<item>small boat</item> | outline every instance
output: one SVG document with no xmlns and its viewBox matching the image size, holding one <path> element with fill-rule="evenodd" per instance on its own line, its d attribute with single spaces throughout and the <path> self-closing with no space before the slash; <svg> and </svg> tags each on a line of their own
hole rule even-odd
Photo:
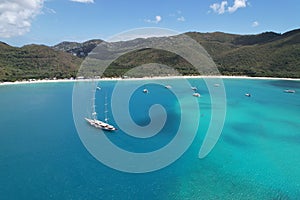
<svg viewBox="0 0 300 200">
<path fill-rule="evenodd" d="M 197 87 L 191 87 L 192 90 L 195 91 L 197 90 Z"/>
<path fill-rule="evenodd" d="M 165 88 L 167 89 L 171 89 L 173 87 L 170 85 L 166 85 Z"/>
<path fill-rule="evenodd" d="M 283 91 L 286 93 L 295 93 L 296 91 L 295 90 L 287 89 Z"/>
<path fill-rule="evenodd" d="M 96 86 L 96 90 L 101 90 L 101 87 L 98 86 L 97 88 Z"/>
<path fill-rule="evenodd" d="M 214 84 L 214 87 L 219 87 L 221 85 L 219 84 Z"/>
<path fill-rule="evenodd" d="M 251 94 L 250 93 L 246 93 L 245 96 L 247 97 L 251 97 Z"/>
<path fill-rule="evenodd" d="M 193 96 L 196 97 L 200 97 L 201 95 L 200 94 L 195 92 L 194 94 L 193 92 Z"/>
<path fill-rule="evenodd" d="M 146 88 L 145 90 L 144 88 L 143 93 L 149 93 L 149 92 Z"/>
</svg>

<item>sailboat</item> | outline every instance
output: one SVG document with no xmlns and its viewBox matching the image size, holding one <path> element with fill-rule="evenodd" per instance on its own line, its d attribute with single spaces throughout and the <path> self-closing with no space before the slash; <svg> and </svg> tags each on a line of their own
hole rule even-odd
<svg viewBox="0 0 300 200">
<path fill-rule="evenodd" d="M 118 129 L 108 123 L 108 118 L 107 113 L 108 115 L 107 106 L 107 97 L 105 97 L 105 110 L 104 112 L 105 116 L 104 121 L 101 121 L 97 119 L 97 115 L 95 103 L 95 98 L 92 99 L 92 116 L 91 118 L 87 118 L 87 116 L 85 119 L 90 125 L 96 128 L 102 129 L 106 131 L 114 131 Z"/>
</svg>

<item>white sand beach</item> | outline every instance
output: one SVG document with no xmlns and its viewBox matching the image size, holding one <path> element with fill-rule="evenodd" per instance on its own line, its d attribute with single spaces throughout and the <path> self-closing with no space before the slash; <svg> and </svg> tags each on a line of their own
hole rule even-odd
<svg viewBox="0 0 300 200">
<path fill-rule="evenodd" d="M 121 81 L 119 80 L 126 81 L 143 80 L 147 80 L 160 79 L 158 80 L 165 79 L 196 79 L 201 78 L 205 79 L 209 78 L 220 79 L 251 79 L 272 80 L 289 80 L 300 81 L 300 78 L 287 78 L 267 77 L 259 77 L 239 76 L 224 76 L 220 75 L 222 76 L 164 76 L 160 77 L 160 76 L 156 77 L 152 77 L 134 78 L 124 78 L 126 79 L 120 78 L 110 78 L 90 79 L 58 79 L 52 80 L 48 79 L 38 80 L 22 81 L 8 82 L 4 82 L 0 83 L 0 86 L 8 85 L 27 84 L 48 83 L 56 83 L 67 82 L 65 83 L 71 82 L 100 81 Z"/>
</svg>

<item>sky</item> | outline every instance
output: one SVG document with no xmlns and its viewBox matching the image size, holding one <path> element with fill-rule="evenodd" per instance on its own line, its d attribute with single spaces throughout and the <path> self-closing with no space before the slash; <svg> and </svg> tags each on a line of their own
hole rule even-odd
<svg viewBox="0 0 300 200">
<path fill-rule="evenodd" d="M 0 40 L 14 46 L 20 46 L 33 43 L 37 44 L 54 45 L 63 41 L 75 41 L 80 42 L 92 39 L 107 39 L 122 32 L 137 28 L 150 27 L 164 28 L 173 30 L 181 33 L 190 31 L 205 32 L 213 32 L 218 31 L 237 34 L 255 34 L 268 31 L 272 31 L 280 33 L 295 29 L 300 28 L 300 0 L 188 0 L 93 0 L 0 0 Z"/>
</svg>

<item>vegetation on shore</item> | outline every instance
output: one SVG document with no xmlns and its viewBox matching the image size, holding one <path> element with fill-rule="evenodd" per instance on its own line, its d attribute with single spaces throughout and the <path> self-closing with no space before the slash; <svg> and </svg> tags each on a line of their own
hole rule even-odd
<svg viewBox="0 0 300 200">
<path fill-rule="evenodd" d="M 255 35 L 243 35 L 229 34 L 220 32 L 210 33 L 189 32 L 185 33 L 203 46 L 213 59 L 222 75 L 241 75 L 250 76 L 281 77 L 300 78 L 300 29 L 281 34 L 270 32 L 263 33 Z M 76 76 L 79 68 L 84 59 L 102 40 L 91 40 L 83 43 L 64 42 L 52 47 L 41 45 L 27 45 L 19 48 L 10 46 L 0 42 L 0 81 L 12 81 L 28 79 L 63 78 L 70 78 Z M 174 68 L 184 75 L 199 75 L 197 71 L 183 58 L 170 52 L 148 48 L 132 52 L 124 55 L 115 60 L 104 73 L 104 77 L 120 77 L 129 70 L 134 67 L 150 63 L 158 63 L 169 66 Z"/>
<path fill-rule="evenodd" d="M 77 73 L 78 67 L 81 63 L 81 59 L 70 54 L 63 52 L 59 52 L 52 49 L 46 46 L 40 45 L 28 45 L 21 48 L 13 47 L 3 43 L 0 43 L 0 81 L 10 81 L 34 79 L 59 78 L 64 78 L 75 77 Z"/>
</svg>

